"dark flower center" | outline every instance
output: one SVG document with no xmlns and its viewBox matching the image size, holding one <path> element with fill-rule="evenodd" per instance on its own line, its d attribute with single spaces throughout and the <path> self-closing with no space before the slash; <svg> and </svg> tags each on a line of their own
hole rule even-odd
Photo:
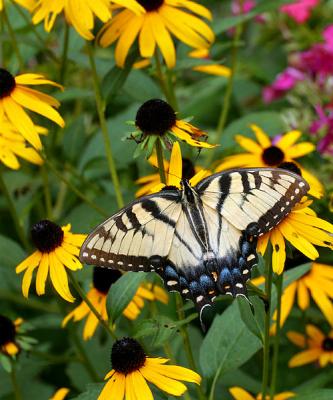
<svg viewBox="0 0 333 400">
<path fill-rule="evenodd" d="M 15 326 L 12 321 L 8 318 L 4 316 L 0 315 L 0 346 L 2 346 L 10 342 L 13 342 L 15 338 L 16 332 Z"/>
<path fill-rule="evenodd" d="M 262 153 L 262 158 L 266 165 L 273 166 L 275 166 L 281 163 L 284 159 L 284 154 L 282 150 L 279 147 L 275 146 L 270 146 L 264 150 L 263 155 Z"/>
<path fill-rule="evenodd" d="M 126 374 L 130 373 L 139 369 L 144 365 L 146 358 L 145 352 L 140 344 L 135 340 L 129 337 L 125 337 L 115 342 L 112 348 L 111 358 L 112 368 L 116 371 L 121 373 Z"/>
<path fill-rule="evenodd" d="M 143 6 L 144 7 L 146 11 L 154 11 L 158 9 L 163 5 L 164 1 L 165 0 L 137 0 L 139 4 Z"/>
<path fill-rule="evenodd" d="M 296 173 L 298 175 L 302 176 L 301 170 L 300 169 L 295 163 L 291 162 L 283 162 L 277 166 L 279 167 L 278 168 L 284 169 L 288 171 Z"/>
<path fill-rule="evenodd" d="M 63 241 L 64 233 L 60 226 L 48 220 L 42 220 L 32 226 L 31 230 L 31 234 L 32 240 L 35 245 L 37 249 L 44 253 L 48 253 L 51 252 L 61 245 Z"/>
<path fill-rule="evenodd" d="M 158 99 L 153 99 L 146 102 L 141 106 L 137 112 L 135 124 L 143 133 L 150 135 L 158 135 L 162 136 L 175 125 L 176 121 L 176 115 L 172 107 L 166 102 L 162 100 Z"/>
<path fill-rule="evenodd" d="M 112 284 L 116 282 L 122 275 L 120 271 L 107 268 L 98 267 L 94 267 L 93 274 L 93 286 L 100 292 L 104 294 L 107 294 Z"/>
<path fill-rule="evenodd" d="M 326 337 L 322 343 L 322 349 L 325 351 L 333 351 L 333 338 L 327 337 L 327 339 Z"/>
<path fill-rule="evenodd" d="M 195 174 L 195 169 L 194 165 L 190 159 L 186 158 L 182 158 L 182 178 L 188 180 L 190 180 Z"/>
<path fill-rule="evenodd" d="M 309 262 L 309 259 L 305 256 L 299 251 L 295 249 L 292 253 L 292 257 L 287 257 L 286 260 L 285 266 L 285 270 L 289 270 L 294 268 L 300 265 L 305 264 Z"/>
<path fill-rule="evenodd" d="M 9 95 L 14 89 L 16 85 L 15 78 L 6 70 L 2 68 L 0 68 L 0 98 L 3 98 Z"/>
</svg>

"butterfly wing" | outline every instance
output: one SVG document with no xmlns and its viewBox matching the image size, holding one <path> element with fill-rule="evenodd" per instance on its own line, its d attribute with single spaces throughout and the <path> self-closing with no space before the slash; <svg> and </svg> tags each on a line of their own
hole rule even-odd
<svg viewBox="0 0 333 400">
<path fill-rule="evenodd" d="M 179 190 L 169 190 L 152 195 L 143 197 L 124 208 L 97 227 L 87 238 L 81 247 L 80 256 L 81 261 L 90 264 L 128 271 L 143 271 L 160 270 L 160 260 L 168 255 L 173 238 L 174 232 L 181 210 Z"/>
</svg>

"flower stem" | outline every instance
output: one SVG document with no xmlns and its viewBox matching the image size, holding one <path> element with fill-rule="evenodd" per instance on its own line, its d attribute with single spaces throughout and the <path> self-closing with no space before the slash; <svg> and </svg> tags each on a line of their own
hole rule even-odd
<svg viewBox="0 0 333 400">
<path fill-rule="evenodd" d="M 271 400 L 275 400 L 274 399 L 276 388 L 277 377 L 278 369 L 279 346 L 280 344 L 281 322 L 281 304 L 282 292 L 283 278 L 283 274 L 278 276 L 276 283 L 277 295 L 277 309 L 276 326 L 276 330 L 274 340 L 273 349 L 272 372 L 270 395 Z"/>
<path fill-rule="evenodd" d="M 15 206 L 9 191 L 7 187 L 1 171 L 0 172 L 0 189 L 6 199 L 6 200 L 8 204 L 9 211 L 12 217 L 17 234 L 21 242 L 26 250 L 29 251 L 30 247 L 25 234 L 22 222 L 19 217 Z"/>
<path fill-rule="evenodd" d="M 265 399 L 268 388 L 270 356 L 270 335 L 271 313 L 271 300 L 272 278 L 271 251 L 270 246 L 266 254 L 266 272 L 265 287 L 265 291 L 267 298 L 267 305 L 265 318 L 264 337 L 263 360 L 262 385 L 262 398 Z"/>
<path fill-rule="evenodd" d="M 74 287 L 78 293 L 81 298 L 87 305 L 108 333 L 114 340 L 117 340 L 117 337 L 113 330 L 110 327 L 107 322 L 103 319 L 99 313 L 90 301 L 86 295 L 77 281 L 73 273 L 69 270 L 68 269 L 68 274 Z"/>
<path fill-rule="evenodd" d="M 14 394 L 15 400 L 21 400 L 22 398 L 21 392 L 19 387 L 18 384 L 16 374 L 16 368 L 14 362 L 12 362 L 11 375 L 11 380 Z"/>
<path fill-rule="evenodd" d="M 110 214 L 105 210 L 96 205 L 93 201 L 90 200 L 78 189 L 60 172 L 58 171 L 51 161 L 49 161 L 46 157 L 42 155 L 42 159 L 43 158 L 45 163 L 48 167 L 54 174 L 57 178 L 66 184 L 70 190 L 74 192 L 78 197 L 86 203 L 92 208 L 96 210 L 97 212 L 106 217 Z"/>
<path fill-rule="evenodd" d="M 155 143 L 155 146 L 157 157 L 159 171 L 161 183 L 167 184 L 166 174 L 165 174 L 163 158 L 163 152 L 160 140 L 158 138 Z"/>
<path fill-rule="evenodd" d="M 108 129 L 105 117 L 105 102 L 102 96 L 101 89 L 98 76 L 94 57 L 92 49 L 90 43 L 86 42 L 86 46 L 89 58 L 93 79 L 96 105 L 101 129 L 103 136 L 105 149 L 108 162 L 109 170 L 114 187 L 117 203 L 119 208 L 123 208 L 124 203 L 122 194 L 118 175 L 113 155 Z"/>
<path fill-rule="evenodd" d="M 156 72 L 159 83 L 162 91 L 167 101 L 173 108 L 176 112 L 178 110 L 178 106 L 176 97 L 174 92 L 172 83 L 170 75 L 169 76 L 170 72 L 166 77 L 162 70 L 162 68 L 157 48 L 155 54 Z"/>
<path fill-rule="evenodd" d="M 15 32 L 12 27 L 9 19 L 6 12 L 5 7 L 4 7 L 2 11 L 4 20 L 6 25 L 7 25 L 8 31 L 11 41 L 12 46 L 17 58 L 21 72 L 24 68 L 24 62 L 19 49 L 17 40 L 16 39 Z"/>
<path fill-rule="evenodd" d="M 59 79 L 59 83 L 63 85 L 65 83 L 66 77 L 67 68 L 68 60 L 69 37 L 69 24 L 65 23 L 64 39 L 63 44 L 63 49 L 61 61 L 60 72 Z"/>
</svg>

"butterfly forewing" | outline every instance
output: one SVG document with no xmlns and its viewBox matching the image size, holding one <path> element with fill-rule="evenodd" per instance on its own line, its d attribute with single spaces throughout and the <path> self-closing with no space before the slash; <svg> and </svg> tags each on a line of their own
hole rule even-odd
<svg viewBox="0 0 333 400">
<path fill-rule="evenodd" d="M 169 191 L 166 193 L 153 195 L 144 197 L 142 200 L 135 201 L 129 206 L 123 209 L 100 225 L 88 236 L 83 245 L 80 252 L 80 259 L 86 263 L 104 267 L 117 268 L 125 270 L 142 271 L 150 271 L 153 267 L 151 266 L 150 259 L 154 255 L 164 257 L 168 255 L 172 241 L 176 224 L 179 218 L 181 209 L 179 193 L 176 191 Z"/>
</svg>

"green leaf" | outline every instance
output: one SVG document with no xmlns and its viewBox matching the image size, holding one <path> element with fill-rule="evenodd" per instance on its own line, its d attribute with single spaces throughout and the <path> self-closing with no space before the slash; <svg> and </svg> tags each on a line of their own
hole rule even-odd
<svg viewBox="0 0 333 400">
<path fill-rule="evenodd" d="M 128 96 L 130 96 L 134 99 L 141 102 L 147 101 L 148 99 L 161 97 L 161 92 L 158 86 L 152 78 L 144 72 L 140 70 L 133 70 L 127 79 L 123 87 L 123 89 Z"/>
<path fill-rule="evenodd" d="M 258 337 L 260 341 L 264 342 L 264 331 L 265 309 L 264 304 L 262 300 L 257 296 L 251 297 L 250 301 L 242 296 L 237 297 L 237 302 L 242 320 L 248 328 L 254 335 Z"/>
<path fill-rule="evenodd" d="M 25 253 L 19 244 L 12 240 L 7 237 L 0 235 L 0 255 L 1 253 L 0 267 L 15 268 L 16 265 L 25 258 L 26 254 Z"/>
<path fill-rule="evenodd" d="M 293 396 L 293 400 L 326 400 L 333 399 L 333 389 L 320 389 L 313 392 L 304 394 L 296 395 L 294 398 Z"/>
<path fill-rule="evenodd" d="M 121 314 L 126 307 L 132 300 L 138 288 L 145 278 L 146 274 L 142 272 L 127 272 L 116 282 L 112 285 L 108 295 L 107 302 L 107 308 L 111 317 L 113 321 L 117 319 Z"/>
<path fill-rule="evenodd" d="M 283 278 L 283 289 L 284 289 L 292 283 L 304 275 L 309 271 L 311 267 L 311 263 L 307 263 L 298 266 L 289 270 L 284 273 Z"/>
<path fill-rule="evenodd" d="M 212 376 L 217 373 L 221 375 L 242 365 L 254 354 L 259 350 L 262 346 L 259 340 L 253 333 L 249 331 L 247 327 L 242 320 L 239 309 L 235 301 L 226 309 L 223 314 L 216 317 L 209 331 L 204 340 L 200 350 L 200 364 L 205 376 Z"/>
<path fill-rule="evenodd" d="M 248 13 L 243 15 L 228 17 L 217 21 L 213 26 L 214 30 L 217 35 L 226 31 L 253 18 L 261 13 L 275 10 L 282 5 L 290 2 L 290 0 L 265 0 L 252 10 Z"/>
<path fill-rule="evenodd" d="M 0 363 L 6 372 L 10 373 L 12 370 L 12 365 L 11 361 L 9 357 L 5 355 L 0 353 Z"/>
</svg>

